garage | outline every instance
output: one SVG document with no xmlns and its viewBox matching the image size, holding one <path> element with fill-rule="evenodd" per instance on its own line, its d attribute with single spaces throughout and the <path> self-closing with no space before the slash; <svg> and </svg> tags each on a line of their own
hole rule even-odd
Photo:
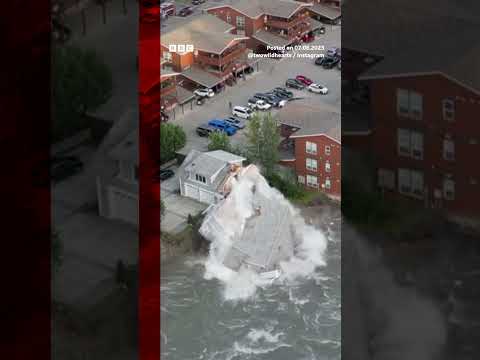
<svg viewBox="0 0 480 360">
<path fill-rule="evenodd" d="M 203 203 L 211 204 L 215 203 L 215 194 L 212 192 L 202 189 L 200 189 L 199 194 L 199 201 Z"/>
<path fill-rule="evenodd" d="M 185 186 L 185 196 L 192 198 L 196 200 L 199 200 L 200 196 L 199 195 L 199 188 L 190 184 L 186 183 Z"/>
<path fill-rule="evenodd" d="M 138 225 L 138 200 L 137 196 L 130 194 L 120 190 L 114 188 L 110 188 L 109 191 L 110 217 L 117 219 L 136 225 Z"/>
</svg>

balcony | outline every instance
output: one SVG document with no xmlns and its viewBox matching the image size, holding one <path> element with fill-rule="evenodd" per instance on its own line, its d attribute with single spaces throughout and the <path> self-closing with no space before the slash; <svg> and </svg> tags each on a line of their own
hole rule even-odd
<svg viewBox="0 0 480 360">
<path fill-rule="evenodd" d="M 232 62 L 241 57 L 245 53 L 246 49 L 246 45 L 242 45 L 234 48 L 232 50 L 228 49 L 221 55 L 204 53 L 200 53 L 200 51 L 196 57 L 196 62 L 200 64 L 206 65 L 221 66 Z"/>
<path fill-rule="evenodd" d="M 279 29 L 287 30 L 301 23 L 302 22 L 306 21 L 307 17 L 306 14 L 302 14 L 294 17 L 290 19 L 287 19 L 277 18 L 269 16 L 266 21 L 265 24 L 266 26 Z"/>
</svg>

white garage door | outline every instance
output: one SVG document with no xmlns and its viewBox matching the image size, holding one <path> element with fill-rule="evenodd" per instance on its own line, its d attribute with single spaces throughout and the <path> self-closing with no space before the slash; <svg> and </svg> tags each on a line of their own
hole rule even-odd
<svg viewBox="0 0 480 360">
<path fill-rule="evenodd" d="M 198 187 L 189 184 L 185 184 L 185 196 L 192 198 L 196 200 L 199 200 L 199 191 Z"/>
<path fill-rule="evenodd" d="M 133 224 L 138 225 L 138 199 L 136 196 L 111 188 L 110 191 L 110 214 L 112 218 L 120 219 L 129 223 Z"/>
<path fill-rule="evenodd" d="M 209 191 L 202 189 L 200 189 L 199 194 L 199 201 L 203 203 L 212 204 L 215 202 L 215 194 Z"/>
</svg>

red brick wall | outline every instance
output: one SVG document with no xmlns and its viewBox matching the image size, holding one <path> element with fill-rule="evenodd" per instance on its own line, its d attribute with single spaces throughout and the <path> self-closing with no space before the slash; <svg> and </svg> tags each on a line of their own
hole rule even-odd
<svg viewBox="0 0 480 360">
<path fill-rule="evenodd" d="M 480 168 L 477 157 L 480 152 L 480 122 L 477 117 L 480 112 L 480 96 L 441 75 L 376 80 L 371 82 L 371 103 L 375 126 L 375 132 L 373 138 L 373 148 L 377 158 L 378 167 L 388 168 L 397 172 L 398 167 L 404 167 L 424 171 L 424 183 L 428 188 L 431 196 L 434 188 L 442 189 L 442 183 L 445 173 L 452 174 L 455 182 L 455 200 L 443 200 L 443 206 L 447 209 L 457 213 L 472 214 L 480 214 Z M 417 160 L 397 156 L 397 131 L 398 127 L 418 130 L 424 133 L 424 160 Z M 398 117 L 396 107 L 396 92 L 397 88 L 412 90 L 423 94 L 423 120 L 411 120 Z M 452 124 L 442 120 L 442 100 L 448 97 L 459 97 L 467 100 L 456 100 L 456 119 Z M 443 159 L 443 141 L 445 133 L 451 134 L 455 142 L 455 154 L 456 160 L 452 162 Z M 474 145 L 468 142 L 473 138 L 477 139 L 478 144 Z M 470 178 L 476 179 L 478 184 L 474 185 L 470 183 Z M 476 103 L 470 101 L 475 99 Z"/>
<path fill-rule="evenodd" d="M 330 178 L 331 184 L 330 190 L 324 189 L 325 192 L 331 195 L 337 196 L 341 196 L 341 145 L 332 139 L 324 135 L 319 135 L 317 136 L 303 137 L 295 138 L 295 166 L 296 174 L 305 176 L 305 182 L 307 175 L 317 176 L 319 187 L 318 191 L 322 190 L 321 184 L 323 184 L 327 176 Z M 306 169 L 306 158 L 308 157 L 317 160 L 317 171 L 315 172 Z M 306 141 L 317 143 L 317 155 L 307 154 L 306 151 Z M 326 161 L 329 161 L 331 170 L 328 174 L 325 170 L 325 165 Z M 325 155 L 325 146 L 330 146 L 331 151 L 329 155 Z M 306 187 L 310 189 L 314 188 Z"/>
<path fill-rule="evenodd" d="M 210 13 L 215 15 L 220 18 L 227 23 L 227 14 L 231 17 L 230 25 L 236 26 L 237 22 L 237 16 L 243 16 L 245 19 L 245 35 L 249 37 L 251 36 L 259 29 L 264 25 L 264 19 L 262 15 L 257 19 L 250 18 L 243 14 L 227 6 L 217 8 L 207 11 Z"/>
</svg>

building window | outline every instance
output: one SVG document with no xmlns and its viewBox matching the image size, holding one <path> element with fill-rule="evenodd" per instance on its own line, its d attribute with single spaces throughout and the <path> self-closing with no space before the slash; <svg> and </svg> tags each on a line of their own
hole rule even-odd
<svg viewBox="0 0 480 360">
<path fill-rule="evenodd" d="M 393 171 L 386 169 L 380 168 L 378 171 L 378 183 L 379 187 L 384 188 L 391 190 L 395 189 L 395 176 L 394 171 Z"/>
<path fill-rule="evenodd" d="M 445 138 L 443 141 L 443 156 L 445 160 L 447 160 L 451 161 L 455 160 L 455 145 L 454 141 L 448 138 Z"/>
<path fill-rule="evenodd" d="M 454 200 L 455 198 L 455 183 L 453 180 L 449 179 L 445 179 L 443 182 L 443 194 L 445 199 L 448 200 Z"/>
<path fill-rule="evenodd" d="M 331 170 L 331 166 L 329 161 L 326 161 L 325 164 L 325 170 L 326 172 L 330 172 Z"/>
<path fill-rule="evenodd" d="M 226 21 L 229 23 L 231 23 L 231 16 L 229 15 L 226 16 Z"/>
<path fill-rule="evenodd" d="M 397 144 L 398 154 L 404 156 L 408 156 L 419 160 L 423 159 L 424 150 L 423 139 L 423 134 L 419 132 L 413 131 L 406 129 L 398 129 L 397 134 Z"/>
<path fill-rule="evenodd" d="M 412 155 L 412 157 L 418 160 L 422 160 L 423 158 L 423 134 L 418 132 L 411 132 Z"/>
<path fill-rule="evenodd" d="M 307 176 L 307 184 L 308 186 L 318 188 L 318 180 L 316 176 L 308 175 Z"/>
<path fill-rule="evenodd" d="M 245 17 L 241 16 L 237 16 L 236 19 L 236 26 L 238 30 L 244 30 L 245 28 Z"/>
<path fill-rule="evenodd" d="M 325 145 L 325 155 L 330 155 L 331 153 L 331 147 L 327 145 L 326 147 Z"/>
<path fill-rule="evenodd" d="M 195 177 L 196 181 L 203 182 L 201 183 L 206 183 L 206 177 L 198 174 L 196 174 Z"/>
<path fill-rule="evenodd" d="M 400 168 L 398 171 L 398 189 L 400 193 L 408 195 L 412 195 L 419 198 L 423 197 L 424 191 L 424 180 L 423 173 L 419 171 L 412 170 Z"/>
<path fill-rule="evenodd" d="M 448 121 L 454 121 L 455 117 L 455 104 L 454 99 L 444 99 L 442 102 L 442 110 L 443 120 Z"/>
<path fill-rule="evenodd" d="M 307 141 L 306 144 L 306 153 L 316 155 L 317 153 L 317 145 L 316 143 Z"/>
<path fill-rule="evenodd" d="M 331 190 L 331 182 L 330 178 L 327 177 L 325 181 L 325 188 L 329 190 L 330 188 Z"/>
<path fill-rule="evenodd" d="M 398 153 L 399 155 L 410 156 L 411 150 L 410 135 L 410 131 L 405 129 L 398 129 L 397 133 L 398 135 Z"/>
<path fill-rule="evenodd" d="M 167 51 L 163 51 L 162 55 L 162 59 L 167 62 L 171 62 L 172 60 L 172 55 L 171 53 Z"/>
<path fill-rule="evenodd" d="M 317 160 L 309 158 L 306 158 L 306 168 L 311 171 L 317 171 Z"/>
<path fill-rule="evenodd" d="M 408 117 L 419 120 L 421 120 L 423 116 L 423 97 L 421 94 L 411 91 L 403 89 L 397 89 L 397 113 L 399 116 Z"/>
<path fill-rule="evenodd" d="M 305 184 L 305 177 L 303 175 L 299 175 L 298 178 L 298 183 Z"/>
</svg>

